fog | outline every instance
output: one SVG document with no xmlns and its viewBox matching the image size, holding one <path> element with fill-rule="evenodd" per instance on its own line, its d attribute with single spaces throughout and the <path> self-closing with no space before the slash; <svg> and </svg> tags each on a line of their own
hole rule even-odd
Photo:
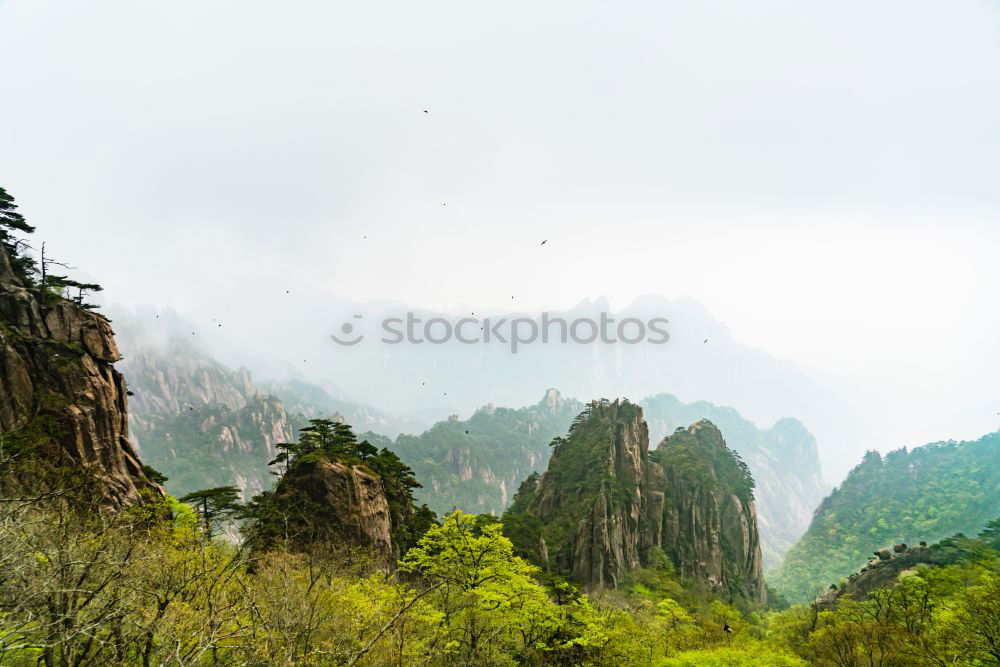
<svg viewBox="0 0 1000 667">
<path fill-rule="evenodd" d="M 1000 189 L 995 186 L 1000 166 L 1000 6 L 992 2 L 787 2 L 475 3 L 52 2 L 0 1 L 0 178 L 54 255 L 105 286 L 105 302 L 173 308 L 194 322 L 219 356 L 265 374 L 283 368 L 370 400 L 381 378 L 347 376 L 328 337 L 350 311 L 390 303 L 451 314 L 559 311 L 602 296 L 618 311 L 643 295 L 688 296 L 724 325 L 738 344 L 796 364 L 818 387 L 838 395 L 851 436 L 820 444 L 833 481 L 864 451 L 976 436 L 1000 426 L 1000 263 Z M 490 392 L 485 387 L 441 407 L 468 410 Z M 749 405 L 733 405 L 759 420 L 771 418 Z M 307 364 L 302 349 L 331 357 Z"/>
</svg>

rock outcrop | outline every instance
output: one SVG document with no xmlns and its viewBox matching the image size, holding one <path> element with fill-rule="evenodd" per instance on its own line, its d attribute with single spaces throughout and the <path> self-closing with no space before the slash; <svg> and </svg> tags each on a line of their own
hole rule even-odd
<svg viewBox="0 0 1000 667">
<path fill-rule="evenodd" d="M 686 429 L 680 429 L 660 444 L 651 457 L 664 469 L 666 502 L 662 546 L 672 557 L 681 577 L 708 582 L 711 587 L 740 593 L 749 599 L 761 601 L 765 599 L 760 538 L 753 492 L 753 481 L 741 461 L 727 446 L 719 429 L 708 420 L 700 420 Z"/>
<path fill-rule="evenodd" d="M 625 573 L 641 566 L 650 547 L 658 543 L 664 496 L 659 488 L 663 472 L 648 460 L 648 432 L 639 406 L 616 402 L 594 402 L 572 428 L 568 439 L 558 441 L 547 471 L 534 484 L 534 489 L 522 487 L 519 500 L 527 502 L 525 507 L 513 507 L 512 512 L 523 511 L 535 517 L 544 525 L 555 529 L 542 535 L 556 570 L 565 572 L 577 580 L 595 587 L 616 587 Z"/>
<path fill-rule="evenodd" d="M 657 394 L 641 401 L 649 428 L 651 443 L 659 442 L 680 427 L 685 427 L 701 419 L 708 419 L 725 433 L 726 443 L 747 463 L 755 481 L 755 496 L 765 569 L 776 567 L 789 548 L 807 531 L 815 509 L 829 490 L 822 477 L 817 445 L 812 435 L 801 422 L 792 418 L 781 419 L 770 428 L 761 429 L 732 408 L 701 401 L 686 403 L 669 394 Z"/>
<path fill-rule="evenodd" d="M 101 315 L 28 285 L 14 274 L 6 251 L 0 247 L 0 432 L 7 454 L 18 448 L 24 456 L 34 456 L 59 466 L 68 466 L 87 471 L 102 484 L 104 501 L 114 505 L 141 501 L 142 491 L 158 494 L 162 491 L 147 478 L 134 448 L 129 444 L 127 391 L 123 377 L 113 366 L 120 358 L 110 323 Z"/>
<path fill-rule="evenodd" d="M 699 580 L 712 589 L 747 600 L 765 601 L 760 548 L 751 487 L 746 489 L 746 471 L 710 422 L 702 421 L 664 441 L 657 453 L 649 454 L 648 430 L 640 407 L 625 401 L 595 401 L 576 419 L 567 437 L 558 439 L 547 471 L 540 477 L 532 476 L 522 485 L 505 521 L 538 528 L 537 536 L 529 531 L 519 538 L 523 552 L 546 555 L 541 564 L 593 588 L 617 587 L 630 571 L 652 564 L 660 550 L 668 556 L 683 577 Z"/>
<path fill-rule="evenodd" d="M 370 553 L 375 566 L 383 569 L 390 568 L 399 557 L 399 548 L 392 540 L 393 529 L 388 501 L 380 478 L 371 471 L 340 461 L 323 459 L 297 465 L 283 477 L 275 493 L 275 498 L 281 506 L 294 509 L 287 518 L 291 541 L 300 544 L 316 544 L 323 543 L 364 549 Z"/>
<path fill-rule="evenodd" d="M 863 599 L 876 590 L 894 586 L 897 582 L 900 574 L 921 564 L 933 564 L 942 558 L 924 543 L 914 547 L 908 547 L 904 544 L 896 546 L 902 549 L 881 549 L 876 552 L 876 557 L 856 573 L 852 574 L 838 586 L 833 587 L 815 601 L 820 609 L 834 608 L 841 596 L 848 595 L 854 599 Z"/>
</svg>

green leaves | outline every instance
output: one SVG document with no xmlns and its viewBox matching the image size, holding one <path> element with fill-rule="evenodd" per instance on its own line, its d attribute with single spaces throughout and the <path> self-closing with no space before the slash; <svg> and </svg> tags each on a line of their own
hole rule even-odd
<svg viewBox="0 0 1000 667">
<path fill-rule="evenodd" d="M 215 528 L 223 522 L 233 517 L 241 508 L 239 503 L 240 489 L 235 486 L 224 486 L 208 489 L 198 490 L 185 495 L 178 500 L 189 504 L 199 513 L 204 525 L 205 534 L 210 538 Z"/>
</svg>

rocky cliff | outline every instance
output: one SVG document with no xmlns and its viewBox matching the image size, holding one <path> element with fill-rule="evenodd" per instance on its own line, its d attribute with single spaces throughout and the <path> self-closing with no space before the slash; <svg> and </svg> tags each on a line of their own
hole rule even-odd
<svg viewBox="0 0 1000 667">
<path fill-rule="evenodd" d="M 393 529 L 388 501 L 380 477 L 370 470 L 341 461 L 323 459 L 297 465 L 284 476 L 274 493 L 275 503 L 290 510 L 286 524 L 292 544 L 320 544 L 347 545 L 368 550 L 377 568 L 388 568 L 399 558 L 399 549 L 392 539 Z"/>
<path fill-rule="evenodd" d="M 833 584 L 827 592 L 816 600 L 816 605 L 823 609 L 834 608 L 841 596 L 847 595 L 856 600 L 863 599 L 876 590 L 894 586 L 897 582 L 899 575 L 922 564 L 942 563 L 944 559 L 927 546 L 926 541 L 916 546 L 908 546 L 904 543 L 896 544 L 893 549 L 883 548 L 874 553 L 875 557 L 859 571 L 850 575 L 838 585 Z"/>
<path fill-rule="evenodd" d="M 348 424 L 327 419 L 313 419 L 300 433 L 299 442 L 284 445 L 275 462 L 281 474 L 275 487 L 254 497 L 247 508 L 245 528 L 250 544 L 259 550 L 267 550 L 277 545 L 308 552 L 355 551 L 359 548 L 370 553 L 374 566 L 390 570 L 402 554 L 417 541 L 434 521 L 434 515 L 427 508 L 414 506 L 412 490 L 419 487 L 411 469 L 388 449 L 379 450 L 366 440 L 359 441 Z"/>
<path fill-rule="evenodd" d="M 148 480 L 129 440 L 128 403 L 125 381 L 114 365 L 120 358 L 109 320 L 75 303 L 32 285 L 14 272 L 7 251 L 0 246 L 0 436 L 5 464 L 17 455 L 86 471 L 101 482 L 106 500 L 114 505 L 140 501 L 142 492 L 160 493 L 159 487 Z"/>
<path fill-rule="evenodd" d="M 267 488 L 272 482 L 267 463 L 276 455 L 276 443 L 293 441 L 296 427 L 280 400 L 259 390 L 247 368 L 232 369 L 214 359 L 191 331 L 192 327 L 169 312 L 160 313 L 146 310 L 138 313 L 116 312 L 115 318 L 126 359 L 120 365 L 134 394 L 129 406 L 132 441 L 147 462 L 168 477 L 167 488 L 177 496 L 198 489 L 232 484 L 242 488 L 245 499 Z"/>
<path fill-rule="evenodd" d="M 543 475 L 530 477 L 522 486 L 504 521 L 534 527 L 517 536 L 522 551 L 536 555 L 541 564 L 591 587 L 617 587 L 629 572 L 652 563 L 659 549 L 669 557 L 682 576 L 704 582 L 710 588 L 735 597 L 761 602 L 765 598 L 758 533 L 752 492 L 744 492 L 745 473 L 713 424 L 704 421 L 666 440 L 657 452 L 650 455 L 648 429 L 641 408 L 627 401 L 593 402 L 574 422 L 567 437 L 557 439 L 548 469 Z M 710 454 L 706 461 L 691 463 L 700 452 Z"/>
<path fill-rule="evenodd" d="M 719 429 L 707 420 L 700 420 L 686 429 L 679 429 L 661 443 L 651 457 L 663 469 L 665 502 L 662 547 L 671 556 L 681 577 L 708 582 L 710 586 L 740 593 L 751 600 L 764 600 L 761 545 L 753 491 L 754 482 L 745 464 L 727 446 Z"/>
<path fill-rule="evenodd" d="M 684 427 L 701 419 L 708 419 L 725 433 L 727 445 L 746 461 L 755 482 L 755 492 L 765 569 L 777 567 L 788 550 L 807 531 L 814 511 L 829 489 L 822 477 L 818 450 L 815 439 L 802 423 L 792 418 L 781 419 L 770 428 L 760 429 L 732 408 L 701 401 L 686 403 L 669 394 L 659 394 L 641 400 L 650 430 L 651 442 L 659 442 L 680 427 Z"/>
</svg>

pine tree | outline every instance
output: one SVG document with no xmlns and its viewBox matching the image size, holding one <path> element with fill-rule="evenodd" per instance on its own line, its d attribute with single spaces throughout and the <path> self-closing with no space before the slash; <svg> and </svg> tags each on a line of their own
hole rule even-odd
<svg viewBox="0 0 1000 667">
<path fill-rule="evenodd" d="M 205 537 L 212 538 L 213 530 L 217 525 L 234 516 L 240 509 L 239 499 L 241 490 L 235 486 L 224 486 L 195 491 L 181 497 L 180 501 L 192 505 L 198 512 L 204 524 Z"/>
<path fill-rule="evenodd" d="M 0 186 L 0 244 L 6 252 L 10 259 L 12 269 L 15 275 L 29 284 L 33 282 L 33 275 L 38 271 L 35 262 L 25 251 L 32 248 L 23 239 L 15 236 L 16 232 L 30 234 L 34 232 L 35 228 L 27 223 L 23 217 L 18 211 L 14 199 L 4 188 Z"/>
</svg>

